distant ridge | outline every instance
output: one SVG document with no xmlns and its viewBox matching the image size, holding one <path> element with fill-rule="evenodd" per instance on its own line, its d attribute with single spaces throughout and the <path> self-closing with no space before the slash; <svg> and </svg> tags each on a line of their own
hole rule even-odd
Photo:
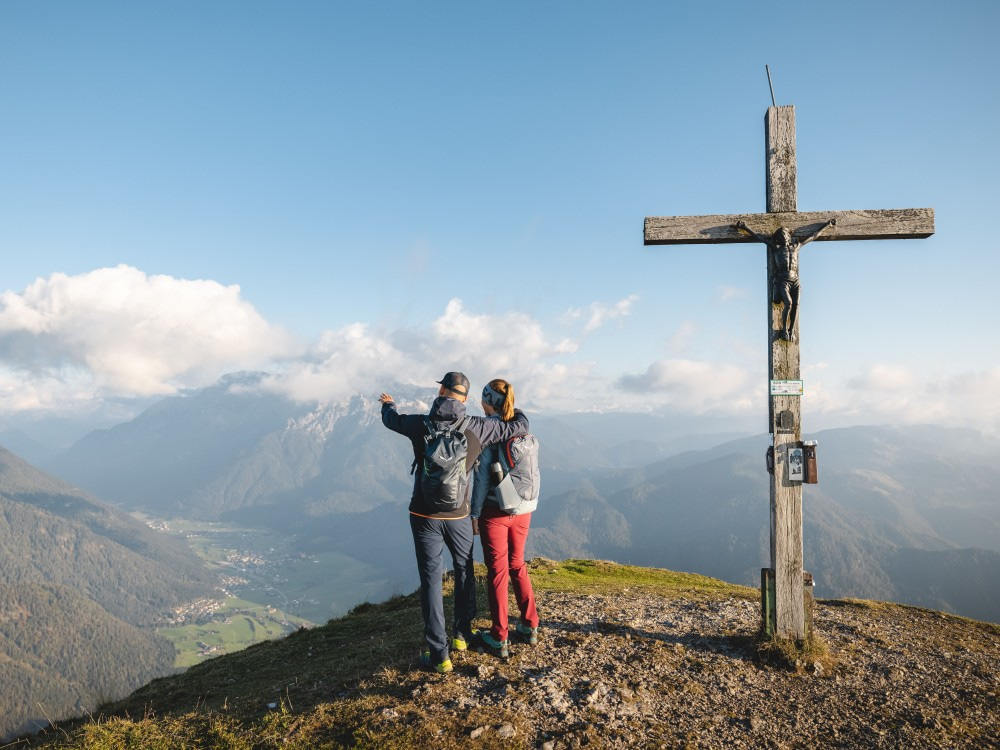
<svg viewBox="0 0 1000 750">
<path fill-rule="evenodd" d="M 121 505 L 163 515 L 217 519 L 263 527 L 294 537 L 301 551 L 341 550 L 375 570 L 385 595 L 413 586 L 412 550 L 404 509 L 411 488 L 409 443 L 381 427 L 375 394 L 328 403 L 299 404 L 255 387 L 265 376 L 245 372 L 200 391 L 165 399 L 131 422 L 90 435 L 49 465 L 53 472 Z M 820 483 L 804 490 L 805 564 L 817 583 L 818 596 L 876 598 L 926 606 L 995 622 L 1000 621 L 1000 588 L 990 585 L 1000 574 L 1000 442 L 969 430 L 928 425 L 851 427 L 806 435 L 818 441 Z M 533 520 L 528 553 L 554 558 L 588 557 L 697 572 L 751 586 L 769 559 L 768 488 L 763 457 L 769 436 L 684 435 L 682 423 L 651 414 L 611 414 L 532 416 L 532 430 L 542 439 L 542 499 Z M 434 390 L 387 384 L 406 411 L 424 411 Z"/>
</svg>

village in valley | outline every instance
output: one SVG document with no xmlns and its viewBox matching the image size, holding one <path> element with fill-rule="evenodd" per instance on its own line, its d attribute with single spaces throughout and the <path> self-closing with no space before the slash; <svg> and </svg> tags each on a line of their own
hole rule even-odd
<svg viewBox="0 0 1000 750">
<path fill-rule="evenodd" d="M 320 557 L 294 550 L 294 538 L 278 538 L 269 533 L 219 523 L 143 518 L 149 528 L 163 533 L 183 535 L 199 555 L 218 572 L 217 596 L 197 598 L 165 614 L 159 632 L 172 641 L 177 649 L 177 667 L 186 667 L 210 657 L 243 649 L 255 643 L 280 637 L 297 629 L 325 622 L 333 615 L 332 602 L 326 604 L 327 617 L 323 617 L 325 607 L 319 598 L 301 593 L 304 578 L 308 589 L 308 566 L 320 567 Z"/>
</svg>

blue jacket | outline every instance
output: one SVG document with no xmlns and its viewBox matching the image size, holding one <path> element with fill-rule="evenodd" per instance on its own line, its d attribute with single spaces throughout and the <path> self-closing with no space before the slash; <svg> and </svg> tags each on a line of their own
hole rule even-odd
<svg viewBox="0 0 1000 750">
<path fill-rule="evenodd" d="M 424 453 L 424 437 L 427 433 L 425 419 L 444 424 L 453 424 L 466 415 L 465 404 L 455 399 L 439 396 L 434 401 L 428 415 L 398 414 L 394 403 L 383 403 L 381 415 L 384 426 L 409 438 L 412 442 L 414 459 L 419 463 Z M 467 469 L 470 475 L 480 451 L 480 446 L 489 446 L 517 435 L 526 434 L 529 430 L 529 419 L 519 410 L 515 408 L 515 418 L 508 422 L 476 416 L 469 416 L 464 429 L 467 436 L 472 437 L 467 460 Z M 446 519 L 464 518 L 469 515 L 470 507 L 468 492 L 461 507 L 452 513 L 434 513 L 425 506 L 420 485 L 420 472 L 415 472 L 414 485 L 408 511 L 415 515 Z M 469 492 L 473 483 L 470 476 Z"/>
<path fill-rule="evenodd" d="M 475 465 L 475 472 L 471 502 L 470 514 L 472 518 L 479 519 L 484 505 L 487 501 L 494 505 L 498 505 L 495 498 L 490 473 L 491 464 L 499 460 L 499 447 L 495 445 L 483 449 L 479 462 Z"/>
</svg>

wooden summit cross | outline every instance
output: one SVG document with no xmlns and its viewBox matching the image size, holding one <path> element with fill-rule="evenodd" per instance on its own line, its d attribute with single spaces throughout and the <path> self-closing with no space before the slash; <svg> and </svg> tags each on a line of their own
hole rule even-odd
<svg viewBox="0 0 1000 750">
<path fill-rule="evenodd" d="M 810 241 L 926 238 L 934 232 L 934 209 L 869 210 L 798 213 L 797 206 L 794 106 L 769 106 L 765 119 L 766 163 L 766 214 L 653 217 L 645 218 L 644 245 L 767 242 L 769 358 L 769 430 L 774 439 L 768 454 L 768 469 L 771 473 L 770 507 L 771 519 L 769 573 L 774 582 L 773 601 L 769 598 L 765 581 L 761 581 L 764 628 L 781 637 L 801 639 L 806 635 L 802 532 L 802 475 L 789 478 L 790 468 L 800 469 L 801 450 L 800 398 L 801 390 L 798 324 L 798 254 L 800 246 Z M 791 233 L 782 240 L 779 231 L 782 227 Z M 773 612 L 769 611 L 769 600 L 773 602 Z"/>
</svg>

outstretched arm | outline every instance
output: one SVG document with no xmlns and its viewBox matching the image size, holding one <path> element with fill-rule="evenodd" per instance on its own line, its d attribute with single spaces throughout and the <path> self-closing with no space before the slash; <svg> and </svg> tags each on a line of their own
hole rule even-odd
<svg viewBox="0 0 1000 750">
<path fill-rule="evenodd" d="M 799 241 L 800 246 L 808 243 L 816 239 L 828 228 L 836 225 L 836 219 L 832 219 L 819 228 L 816 232 Z"/>
<path fill-rule="evenodd" d="M 379 398 L 382 404 L 381 411 L 381 417 L 383 425 L 393 431 L 412 438 L 421 436 L 427 432 L 423 421 L 423 416 L 415 415 L 399 414 L 392 396 L 386 393 L 382 393 Z"/>
<path fill-rule="evenodd" d="M 744 221 L 740 220 L 731 226 L 738 231 L 748 234 L 757 241 L 768 244 L 770 239 L 768 236 L 759 234 L 750 229 Z"/>
<path fill-rule="evenodd" d="M 394 400 L 389 394 L 383 392 L 378 399 L 381 401 L 381 418 L 384 426 L 396 432 L 401 432 L 400 425 L 400 415 L 398 414 Z"/>
</svg>

